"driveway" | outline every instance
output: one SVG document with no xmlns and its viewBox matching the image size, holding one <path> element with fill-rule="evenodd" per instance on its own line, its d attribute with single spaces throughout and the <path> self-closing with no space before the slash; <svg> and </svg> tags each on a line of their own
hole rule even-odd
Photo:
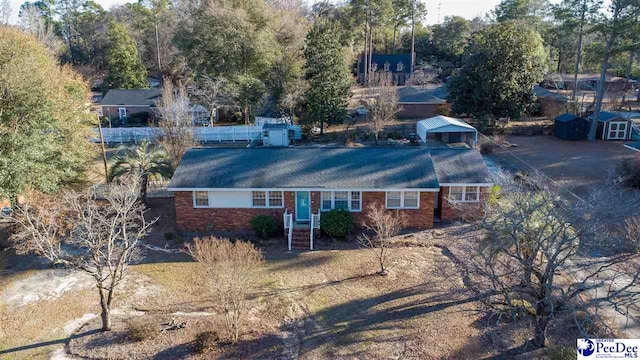
<svg viewBox="0 0 640 360">
<path fill-rule="evenodd" d="M 592 187 L 605 181 L 615 171 L 616 167 L 623 159 L 632 157 L 637 153 L 623 146 L 623 142 L 613 141 L 564 141 L 552 136 L 508 136 L 507 140 L 518 147 L 504 148 L 496 148 L 491 156 L 500 166 L 517 171 L 525 171 L 532 172 L 532 167 L 539 170 L 562 186 L 580 196 L 585 195 Z"/>
</svg>

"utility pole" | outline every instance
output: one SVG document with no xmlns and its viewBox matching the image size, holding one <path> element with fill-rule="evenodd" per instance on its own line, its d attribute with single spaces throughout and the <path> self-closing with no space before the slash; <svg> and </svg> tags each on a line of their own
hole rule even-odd
<svg viewBox="0 0 640 360">
<path fill-rule="evenodd" d="M 411 72 L 413 72 L 414 63 L 415 61 L 415 1 L 417 0 L 411 0 L 411 53 Z"/>
</svg>

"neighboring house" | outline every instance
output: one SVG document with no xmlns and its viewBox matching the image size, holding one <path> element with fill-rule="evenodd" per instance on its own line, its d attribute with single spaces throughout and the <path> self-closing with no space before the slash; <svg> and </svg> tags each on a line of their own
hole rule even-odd
<svg viewBox="0 0 640 360">
<path fill-rule="evenodd" d="M 128 124 L 127 120 L 133 116 L 138 116 L 149 119 L 156 117 L 156 103 L 162 99 L 162 89 L 158 88 L 151 89 L 110 89 L 99 104 L 102 109 L 102 116 L 105 116 L 112 120 L 118 120 L 123 124 Z M 204 106 L 196 104 L 197 105 L 191 105 L 189 110 L 193 124 L 197 126 L 208 125 L 211 114 Z"/>
<path fill-rule="evenodd" d="M 399 85 L 404 85 L 413 72 L 414 67 L 413 56 L 410 54 L 373 54 L 371 61 L 372 72 L 384 71 L 393 74 L 393 81 Z M 364 54 L 361 54 L 358 59 L 357 66 L 357 75 L 359 84 L 363 84 L 365 72 L 365 58 Z"/>
<path fill-rule="evenodd" d="M 563 140 L 587 140 L 589 129 L 589 121 L 585 119 L 569 113 L 565 113 L 555 118 L 554 123 L 554 135 Z"/>
<path fill-rule="evenodd" d="M 596 135 L 596 139 L 609 140 L 630 140 L 632 137 L 634 124 L 632 120 L 628 119 L 617 113 L 602 111 L 600 113 Z M 594 114 L 588 116 L 589 121 L 594 121 Z"/>
<path fill-rule="evenodd" d="M 628 83 L 624 77 L 612 76 L 607 75 L 605 82 L 605 90 L 611 92 L 617 92 L 632 89 L 635 80 L 630 80 Z M 593 91 L 597 89 L 597 86 L 600 79 L 600 74 L 578 74 L 578 90 L 586 90 Z M 575 80 L 574 79 L 574 74 L 561 74 L 559 83 L 554 84 L 558 88 L 569 89 L 573 89 Z"/>
<path fill-rule="evenodd" d="M 451 146 L 461 145 L 473 148 L 477 142 L 478 135 L 476 129 L 462 120 L 440 115 L 431 118 L 418 121 L 416 125 L 416 132 L 423 143 L 430 147 L 438 147 L 443 144 Z"/>
<path fill-rule="evenodd" d="M 432 117 L 438 115 L 438 109 L 446 105 L 447 90 L 445 85 L 421 89 L 409 86 L 401 87 L 397 89 L 398 101 L 399 108 L 401 108 L 397 115 L 400 118 L 421 118 Z"/>
<path fill-rule="evenodd" d="M 351 212 L 357 226 L 364 222 L 368 206 L 376 202 L 390 210 L 398 210 L 408 216 L 407 228 L 420 229 L 432 228 L 435 219 L 454 220 L 461 217 L 453 203 L 479 211 L 477 205 L 484 199 L 487 188 L 491 186 L 488 171 L 478 151 L 466 149 L 429 150 L 422 148 L 193 148 L 185 154 L 167 189 L 174 192 L 177 230 L 183 232 L 251 231 L 250 220 L 257 215 L 273 216 L 282 227 L 288 227 L 285 218 L 291 213 L 292 228 L 312 235 L 310 223 L 322 212 L 340 208 Z"/>
<path fill-rule="evenodd" d="M 136 114 L 142 114 L 146 113 L 148 118 L 154 116 L 155 103 L 161 99 L 161 89 L 157 88 L 151 89 L 113 89 L 109 90 L 102 100 L 100 104 L 103 116 L 113 120 L 120 120 L 122 124 L 127 124 L 127 119 Z"/>
</svg>

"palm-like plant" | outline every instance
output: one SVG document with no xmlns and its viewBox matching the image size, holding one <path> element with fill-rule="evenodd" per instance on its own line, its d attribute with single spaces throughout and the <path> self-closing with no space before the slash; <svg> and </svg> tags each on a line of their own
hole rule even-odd
<svg viewBox="0 0 640 360">
<path fill-rule="evenodd" d="M 144 141 L 136 146 L 126 147 L 121 150 L 121 154 L 114 158 L 110 170 L 108 177 L 110 182 L 114 179 L 132 174 L 140 174 L 141 178 L 141 197 L 146 201 L 147 190 L 149 179 L 153 177 L 170 178 L 173 173 L 173 167 L 167 153 L 163 147 Z"/>
</svg>

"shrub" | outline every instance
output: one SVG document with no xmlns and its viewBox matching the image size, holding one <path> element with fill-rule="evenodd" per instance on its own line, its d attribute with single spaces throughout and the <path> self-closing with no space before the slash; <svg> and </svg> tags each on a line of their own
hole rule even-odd
<svg viewBox="0 0 640 360">
<path fill-rule="evenodd" d="M 487 141 L 486 142 L 482 142 L 480 145 L 480 149 L 479 150 L 481 154 L 485 155 L 492 154 L 494 150 L 495 145 L 491 142 Z"/>
<path fill-rule="evenodd" d="M 335 209 L 322 214 L 320 221 L 320 227 L 322 231 L 331 237 L 336 238 L 345 238 L 351 230 L 353 226 L 353 221 L 351 213 L 349 211 L 342 209 Z"/>
<path fill-rule="evenodd" d="M 138 126 L 145 125 L 149 123 L 150 116 L 150 112 L 137 112 L 139 113 L 134 113 L 128 116 L 127 115 L 126 124 L 128 126 Z"/>
<path fill-rule="evenodd" d="M 632 158 L 623 160 L 617 167 L 617 175 L 624 184 L 628 186 L 636 188 L 640 188 L 640 156 Z"/>
<path fill-rule="evenodd" d="M 220 339 L 218 335 L 215 331 L 207 331 L 201 333 L 197 335 L 195 342 L 195 348 L 196 352 L 201 354 L 206 353 L 214 349 Z"/>
<path fill-rule="evenodd" d="M 175 239 L 175 235 L 171 232 L 165 232 L 164 234 L 164 238 L 167 242 L 168 241 Z"/>
<path fill-rule="evenodd" d="M 264 239 L 268 238 L 276 234 L 278 229 L 277 230 L 277 225 L 276 221 L 273 217 L 266 215 L 256 215 L 251 221 L 251 228 L 255 231 L 256 235 Z"/>
<path fill-rule="evenodd" d="M 138 316 L 127 320 L 126 323 L 128 327 L 128 336 L 131 340 L 136 341 L 141 341 L 152 338 L 157 334 L 158 330 L 158 326 L 147 317 L 145 316 Z"/>
<path fill-rule="evenodd" d="M 449 116 L 450 114 L 450 110 L 448 105 L 446 104 L 441 104 L 437 106 L 436 111 L 435 111 L 437 115 Z"/>
</svg>

